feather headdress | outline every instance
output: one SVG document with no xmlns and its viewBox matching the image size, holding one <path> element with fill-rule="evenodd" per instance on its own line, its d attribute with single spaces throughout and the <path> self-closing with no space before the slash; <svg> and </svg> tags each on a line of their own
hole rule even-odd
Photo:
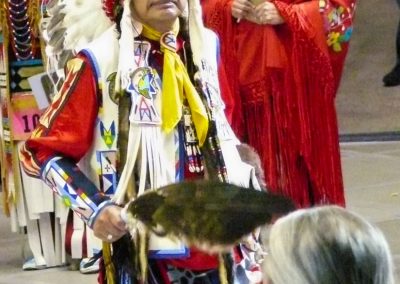
<svg viewBox="0 0 400 284">
<path fill-rule="evenodd" d="M 48 69 L 56 70 L 64 67 L 65 62 L 69 59 L 81 48 L 98 37 L 114 24 L 107 16 L 103 8 L 102 0 L 52 0 L 46 5 L 45 12 L 42 16 L 41 30 L 46 46 L 45 50 L 48 57 Z"/>
<path fill-rule="evenodd" d="M 42 17 L 41 26 L 41 30 L 46 46 L 46 54 L 50 61 L 51 68 L 62 68 L 67 59 L 71 58 L 73 54 L 90 42 L 97 38 L 116 22 L 116 14 L 120 11 L 123 6 L 124 10 L 121 21 L 121 45 L 120 66 L 119 70 L 123 71 L 137 67 L 124 64 L 127 53 L 132 54 L 130 49 L 124 52 L 125 42 L 131 41 L 141 33 L 141 25 L 139 22 L 132 20 L 129 0 L 122 1 L 116 0 L 50 0 L 46 5 Z M 201 8 L 198 0 L 188 0 L 188 7 L 185 13 L 189 20 L 189 31 L 191 44 L 193 52 L 194 63 L 199 67 L 203 57 L 202 52 L 204 49 L 202 47 L 204 37 L 203 30 L 204 29 L 201 18 Z"/>
</svg>

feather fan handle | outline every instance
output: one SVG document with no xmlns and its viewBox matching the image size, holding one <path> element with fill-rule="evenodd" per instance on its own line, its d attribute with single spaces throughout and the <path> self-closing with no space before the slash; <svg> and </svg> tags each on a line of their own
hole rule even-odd
<svg viewBox="0 0 400 284">
<path fill-rule="evenodd" d="M 227 270 L 225 265 L 225 261 L 222 255 L 223 254 L 219 254 L 219 277 L 221 284 L 228 284 L 227 275 Z"/>
</svg>

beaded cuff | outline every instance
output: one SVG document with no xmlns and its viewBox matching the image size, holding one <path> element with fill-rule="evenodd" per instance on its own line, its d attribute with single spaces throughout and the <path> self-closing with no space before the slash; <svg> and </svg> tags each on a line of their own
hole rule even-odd
<svg viewBox="0 0 400 284">
<path fill-rule="evenodd" d="M 77 214 L 91 227 L 100 211 L 107 206 L 112 204 L 108 197 L 98 190 L 96 186 L 85 176 L 74 162 L 66 158 L 54 157 L 46 163 L 42 168 L 42 172 L 41 176 L 47 185 L 49 185 L 54 192 L 61 197 L 65 205 L 69 207 Z"/>
</svg>

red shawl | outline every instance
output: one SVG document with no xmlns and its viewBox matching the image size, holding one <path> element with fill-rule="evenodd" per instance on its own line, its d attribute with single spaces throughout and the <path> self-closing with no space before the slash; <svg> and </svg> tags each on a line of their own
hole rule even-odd
<svg viewBox="0 0 400 284">
<path fill-rule="evenodd" d="M 292 197 L 299 207 L 306 207 L 316 204 L 332 204 L 345 205 L 338 140 L 338 131 L 334 99 L 339 82 L 351 30 L 353 7 L 352 0 L 322 1 L 273 1 L 287 23 L 275 26 L 254 24 L 244 20 L 237 24 L 231 15 L 231 0 L 202 0 L 205 24 L 219 34 L 221 45 L 221 59 L 225 69 L 233 98 L 225 98 L 235 102 L 233 109 L 232 126 L 241 139 L 256 148 L 262 158 L 268 189 Z"/>
</svg>

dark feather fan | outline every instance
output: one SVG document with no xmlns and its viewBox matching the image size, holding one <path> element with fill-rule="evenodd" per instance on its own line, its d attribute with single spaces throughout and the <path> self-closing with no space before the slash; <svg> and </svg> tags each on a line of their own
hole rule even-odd
<svg viewBox="0 0 400 284">
<path fill-rule="evenodd" d="M 197 180 L 193 181 L 187 181 L 166 186 L 154 191 L 147 192 L 127 205 L 127 218 L 131 228 L 136 227 L 137 221 L 141 222 L 149 229 L 160 235 L 165 235 L 181 239 L 187 243 L 208 251 L 223 251 L 238 243 L 241 239 L 263 224 L 269 223 L 273 217 L 283 215 L 294 209 L 293 203 L 287 198 L 262 191 L 240 187 L 231 184 L 214 181 Z"/>
</svg>

